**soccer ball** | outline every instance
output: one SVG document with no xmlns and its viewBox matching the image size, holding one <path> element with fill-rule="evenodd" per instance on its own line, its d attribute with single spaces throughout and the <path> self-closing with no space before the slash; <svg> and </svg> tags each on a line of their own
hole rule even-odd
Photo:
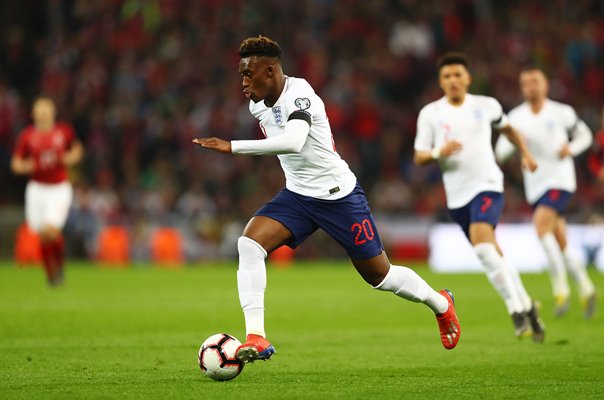
<svg viewBox="0 0 604 400">
<path fill-rule="evenodd" d="M 241 344 L 239 340 L 229 334 L 219 333 L 211 336 L 204 341 L 199 350 L 198 355 L 198 362 L 201 369 L 207 376 L 215 380 L 222 381 L 231 380 L 240 374 L 243 369 L 244 365 L 241 361 L 236 358 L 236 350 Z"/>
</svg>

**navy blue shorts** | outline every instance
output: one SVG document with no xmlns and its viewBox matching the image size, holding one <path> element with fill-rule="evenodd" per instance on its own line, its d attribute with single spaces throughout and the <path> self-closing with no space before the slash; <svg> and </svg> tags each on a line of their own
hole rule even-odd
<svg viewBox="0 0 604 400">
<path fill-rule="evenodd" d="M 545 192 L 536 202 L 532 204 L 533 209 L 535 209 L 539 206 L 546 206 L 551 208 L 555 210 L 558 214 L 562 214 L 566 209 L 572 195 L 572 193 L 564 190 L 556 189 L 552 189 Z"/>
<path fill-rule="evenodd" d="M 497 225 L 504 206 L 504 194 L 499 192 L 486 191 L 478 194 L 466 205 L 460 208 L 453 209 L 449 209 L 449 213 L 452 218 L 462 229 L 465 235 L 469 238 L 469 228 L 472 223 L 477 222 L 485 222 L 490 224 L 494 227 Z"/>
<path fill-rule="evenodd" d="M 341 245 L 352 259 L 368 259 L 380 255 L 384 249 L 369 208 L 365 194 L 358 182 L 353 191 L 345 197 L 337 200 L 323 200 L 301 195 L 284 188 L 270 201 L 260 208 L 255 215 L 268 217 L 280 222 L 288 228 L 293 235 L 293 239 L 287 245 L 294 249 L 319 228 L 321 228 Z"/>
</svg>

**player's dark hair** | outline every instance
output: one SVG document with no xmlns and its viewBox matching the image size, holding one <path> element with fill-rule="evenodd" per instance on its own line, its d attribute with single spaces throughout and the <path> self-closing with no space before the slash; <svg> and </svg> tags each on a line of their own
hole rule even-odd
<svg viewBox="0 0 604 400">
<path fill-rule="evenodd" d="M 42 94 L 35 97 L 34 98 L 32 102 L 33 105 L 39 101 L 48 101 L 54 104 L 55 103 L 54 99 L 47 95 Z"/>
<path fill-rule="evenodd" d="M 282 50 L 277 42 L 265 36 L 260 35 L 257 37 L 251 37 L 244 40 L 241 44 L 239 50 L 239 56 L 243 58 L 255 56 L 276 58 L 281 61 Z"/>
<path fill-rule="evenodd" d="M 436 65 L 439 72 L 443 66 L 452 65 L 458 64 L 463 65 L 469 71 L 469 62 L 467 57 L 463 53 L 453 52 L 449 52 L 442 55 L 437 61 Z"/>
<path fill-rule="evenodd" d="M 524 72 L 533 71 L 538 71 L 542 72 L 545 75 L 547 75 L 543 67 L 538 64 L 531 62 L 526 62 L 521 65 L 520 69 L 520 73 Z"/>
</svg>

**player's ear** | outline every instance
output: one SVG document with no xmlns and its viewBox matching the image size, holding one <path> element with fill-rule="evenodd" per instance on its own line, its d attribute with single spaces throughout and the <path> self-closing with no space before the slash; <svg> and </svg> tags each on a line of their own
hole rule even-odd
<svg viewBox="0 0 604 400">
<path fill-rule="evenodd" d="M 266 70 L 268 77 L 271 78 L 274 76 L 275 72 L 275 65 L 271 63 L 267 65 Z"/>
</svg>

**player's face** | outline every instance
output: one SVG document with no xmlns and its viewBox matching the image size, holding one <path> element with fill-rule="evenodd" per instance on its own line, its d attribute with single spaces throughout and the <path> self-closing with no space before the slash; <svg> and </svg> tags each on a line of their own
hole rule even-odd
<svg viewBox="0 0 604 400">
<path fill-rule="evenodd" d="M 48 125 L 54 123 L 55 115 L 55 107 L 52 101 L 47 99 L 38 99 L 34 104 L 32 112 L 32 118 L 36 124 L 44 125 Z"/>
<path fill-rule="evenodd" d="M 529 102 L 534 102 L 541 101 L 547 97 L 548 87 L 547 79 L 541 70 L 529 70 L 527 71 L 523 71 L 520 75 L 520 86 L 524 99 Z"/>
<path fill-rule="evenodd" d="M 242 86 L 245 97 L 257 102 L 265 99 L 267 96 L 271 87 L 271 74 L 268 69 L 268 64 L 262 59 L 255 56 L 242 58 L 239 65 L 239 71 L 242 77 Z"/>
<path fill-rule="evenodd" d="M 444 92 L 446 97 L 451 100 L 456 101 L 462 100 L 467 92 L 468 89 L 471 82 L 471 78 L 469 73 L 463 64 L 452 64 L 441 67 L 439 74 L 439 83 L 441 88 Z"/>
</svg>

